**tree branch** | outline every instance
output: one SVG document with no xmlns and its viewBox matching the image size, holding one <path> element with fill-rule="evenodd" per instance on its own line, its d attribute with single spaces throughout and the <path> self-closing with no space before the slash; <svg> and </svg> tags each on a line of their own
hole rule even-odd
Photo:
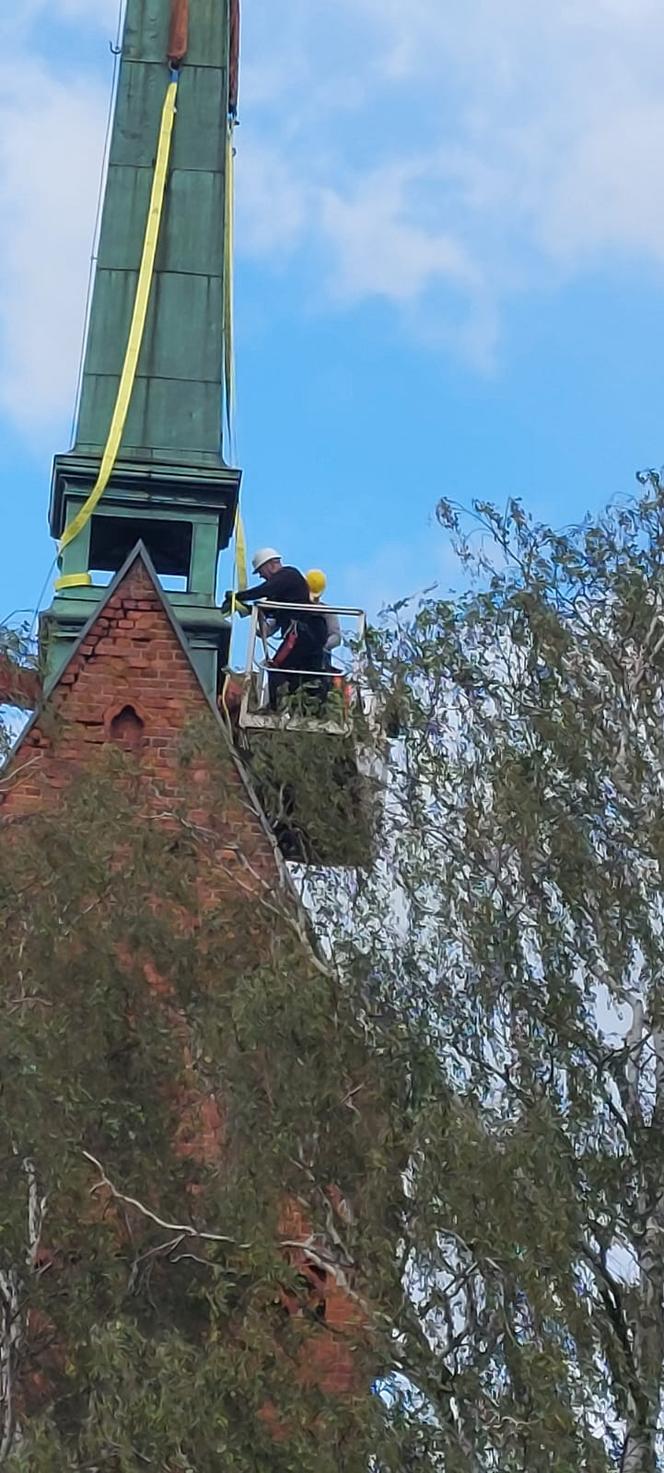
<svg viewBox="0 0 664 1473">
<path fill-rule="evenodd" d="M 113 1184 L 100 1162 L 90 1152 L 84 1151 L 82 1156 L 99 1171 L 100 1179 L 90 1190 L 90 1196 L 102 1190 L 107 1189 L 113 1198 L 124 1205 L 132 1207 L 142 1216 L 164 1230 L 185 1238 L 214 1243 L 224 1243 L 248 1252 L 252 1245 L 240 1243 L 231 1236 L 207 1232 L 196 1228 L 191 1224 L 177 1224 L 165 1220 L 137 1199 L 122 1192 Z"/>
</svg>

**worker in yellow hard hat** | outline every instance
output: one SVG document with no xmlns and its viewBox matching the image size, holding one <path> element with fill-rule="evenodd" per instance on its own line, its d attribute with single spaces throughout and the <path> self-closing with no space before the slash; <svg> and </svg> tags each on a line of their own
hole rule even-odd
<svg viewBox="0 0 664 1473">
<path fill-rule="evenodd" d="M 330 668 L 332 651 L 340 646 L 342 642 L 342 631 L 340 621 L 337 615 L 327 610 L 321 599 L 327 588 L 327 577 L 321 569 L 311 569 L 305 576 L 311 595 L 312 602 L 320 607 L 321 612 L 324 616 L 327 628 L 327 638 L 324 648 L 324 652 L 327 657 L 327 667 Z"/>
<path fill-rule="evenodd" d="M 327 587 L 327 578 L 324 572 L 319 569 L 311 569 L 305 576 L 313 599 L 317 601 L 321 598 Z"/>
</svg>

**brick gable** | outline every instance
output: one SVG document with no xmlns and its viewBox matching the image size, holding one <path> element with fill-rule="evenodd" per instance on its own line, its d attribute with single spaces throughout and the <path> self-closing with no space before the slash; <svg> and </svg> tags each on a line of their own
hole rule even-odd
<svg viewBox="0 0 664 1473">
<path fill-rule="evenodd" d="M 132 792 L 137 783 L 142 805 L 165 825 L 185 823 L 205 835 L 205 857 L 197 892 L 203 908 L 231 896 L 245 907 L 241 945 L 245 959 L 261 953 L 276 927 L 274 904 L 267 913 L 259 903 L 263 886 L 274 903 L 276 888 L 284 883 L 284 866 L 233 751 L 222 721 L 210 704 L 147 557 L 138 549 L 114 582 L 18 744 L 0 780 L 0 842 L 13 823 L 66 803 L 68 788 L 84 768 L 99 762 L 112 746 L 131 755 Z M 285 1254 L 311 1284 L 311 1305 L 284 1296 L 284 1308 L 302 1326 L 304 1341 L 295 1372 L 297 1379 L 335 1397 L 359 1394 L 356 1349 L 366 1327 L 364 1312 L 332 1268 L 315 1268 L 305 1247 L 310 1237 L 307 1219 L 294 1204 L 285 1204 L 280 1229 L 289 1244 Z M 228 1100 L 218 1100 L 198 1078 L 191 1059 L 185 1022 L 172 1001 L 169 979 L 158 972 L 147 953 L 141 960 L 147 987 L 159 997 L 176 1033 L 181 1037 L 188 1086 L 178 1095 L 180 1122 L 175 1153 L 209 1168 L 223 1159 Z M 191 725 L 203 725 L 205 757 L 194 755 L 183 768 L 183 739 Z M 310 1331 L 310 1305 L 319 1306 L 327 1325 L 312 1342 Z M 43 1393 L 47 1402 L 52 1384 L 44 1366 Z M 278 1440 L 289 1433 L 276 1422 L 273 1429 Z M 284 893 L 287 908 L 294 903 L 286 885 Z M 118 947 L 118 965 L 121 971 L 124 957 Z M 31 1391 L 36 1395 L 39 1379 L 36 1374 Z"/>
<path fill-rule="evenodd" d="M 0 784 L 0 822 L 26 817 L 59 799 L 83 765 L 94 761 L 105 748 L 114 747 L 132 752 L 146 801 L 158 813 L 174 809 L 190 823 L 207 826 L 212 822 L 210 776 L 204 764 L 194 762 L 184 776 L 181 761 L 183 736 L 194 723 L 209 724 L 210 747 L 224 759 L 224 821 L 220 825 L 217 805 L 216 822 L 226 861 L 239 846 L 264 879 L 274 882 L 280 862 L 259 809 L 244 780 L 219 717 L 215 714 L 201 685 L 184 640 L 170 612 L 146 554 L 139 547 L 117 577 L 13 753 Z"/>
</svg>

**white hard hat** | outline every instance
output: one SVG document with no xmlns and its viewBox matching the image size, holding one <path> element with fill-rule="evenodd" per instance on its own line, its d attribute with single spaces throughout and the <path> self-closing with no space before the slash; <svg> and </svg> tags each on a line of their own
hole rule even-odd
<svg viewBox="0 0 664 1473">
<path fill-rule="evenodd" d="M 264 548 L 256 552 L 252 560 L 252 566 L 255 574 L 268 562 L 274 560 L 281 561 L 281 554 L 272 548 Z"/>
</svg>

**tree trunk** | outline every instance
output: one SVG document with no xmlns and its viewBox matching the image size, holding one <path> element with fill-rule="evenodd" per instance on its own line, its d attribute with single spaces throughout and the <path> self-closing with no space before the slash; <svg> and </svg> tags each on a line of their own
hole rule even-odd
<svg viewBox="0 0 664 1473">
<path fill-rule="evenodd" d="M 638 1249 L 640 1276 L 639 1294 L 631 1318 L 631 1330 L 634 1364 L 638 1386 L 638 1400 L 632 1400 L 632 1415 L 628 1422 L 627 1435 L 621 1467 L 622 1473 L 657 1473 L 656 1439 L 660 1413 L 662 1368 L 664 1357 L 664 1202 L 661 1196 L 657 1206 L 648 1216 L 642 1241 Z"/>
<path fill-rule="evenodd" d="M 621 1464 L 621 1473 L 657 1473 L 654 1433 L 646 1429 L 632 1427 L 628 1434 L 623 1453 Z"/>
</svg>

